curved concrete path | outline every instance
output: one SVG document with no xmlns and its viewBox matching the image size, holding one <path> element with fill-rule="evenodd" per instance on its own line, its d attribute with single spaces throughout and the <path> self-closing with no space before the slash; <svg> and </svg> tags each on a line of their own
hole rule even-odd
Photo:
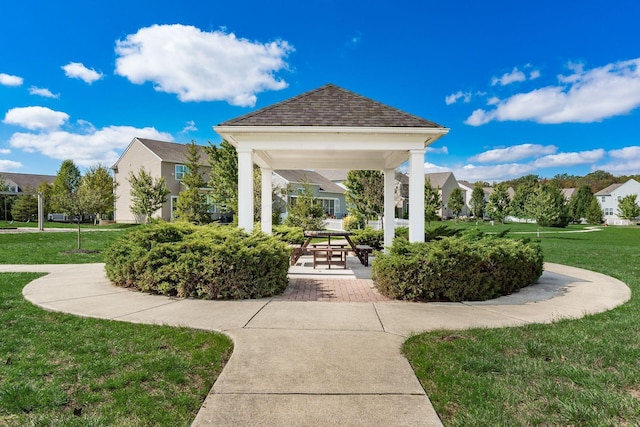
<svg viewBox="0 0 640 427">
<path fill-rule="evenodd" d="M 531 323 L 545 323 L 564 318 L 574 318 L 611 309 L 627 301 L 631 294 L 626 284 L 605 275 L 571 267 L 547 263 L 539 283 L 512 295 L 485 302 L 447 303 L 413 303 L 393 301 L 337 302 L 293 301 L 275 298 L 240 301 L 208 301 L 173 298 L 144 294 L 112 286 L 104 275 L 103 264 L 65 265 L 0 265 L 0 272 L 45 272 L 49 274 L 28 284 L 22 292 L 28 300 L 46 309 L 84 316 L 133 322 L 178 325 L 224 332 L 234 340 L 234 352 L 205 401 L 194 422 L 194 426 L 224 425 L 315 426 L 376 426 L 380 425 L 433 426 L 442 425 L 429 400 L 399 348 L 410 334 L 429 330 L 516 326 Z M 364 279 L 355 265 L 353 270 L 322 272 L 307 277 L 302 269 L 291 268 L 290 275 L 296 278 L 321 277 L 325 280 Z"/>
</svg>

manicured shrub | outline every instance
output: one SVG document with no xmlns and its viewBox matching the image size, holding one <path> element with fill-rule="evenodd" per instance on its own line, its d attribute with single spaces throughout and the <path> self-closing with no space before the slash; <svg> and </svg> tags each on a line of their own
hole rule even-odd
<svg viewBox="0 0 640 427">
<path fill-rule="evenodd" d="M 403 239 L 395 239 L 389 254 L 379 254 L 373 262 L 373 278 L 377 287 L 382 294 L 395 299 L 422 301 L 430 300 L 442 301 L 485 300 L 511 293 L 536 281 L 542 274 L 543 258 L 540 246 L 535 242 L 487 236 L 464 235 L 423 243 L 410 243 Z"/>
<path fill-rule="evenodd" d="M 449 237 L 457 235 L 463 230 L 459 229 L 454 229 L 449 227 L 445 225 L 437 225 L 431 228 L 426 228 L 425 233 L 425 242 L 427 242 L 440 239 L 444 237 Z M 395 237 L 399 237 L 408 240 L 409 238 L 409 227 L 397 227 L 395 230 Z"/>
<path fill-rule="evenodd" d="M 286 243 L 293 244 L 303 244 L 306 239 L 304 236 L 304 231 L 302 227 L 293 227 L 284 225 L 272 226 L 272 231 L 273 235 L 282 241 Z"/>
<path fill-rule="evenodd" d="M 234 299 L 257 298 L 280 294 L 287 287 L 290 250 L 287 245 L 276 238 L 259 232 L 248 234 L 234 227 L 212 225 L 197 226 L 186 223 L 160 223 L 128 234 L 125 238 L 116 241 L 105 253 L 105 269 L 110 280 L 118 286 L 135 287 L 141 291 L 174 296 L 210 299 Z"/>
<path fill-rule="evenodd" d="M 361 230 L 354 230 L 351 239 L 356 245 L 366 245 L 371 246 L 375 250 L 382 250 L 384 246 L 384 230 L 375 230 L 370 227 L 366 227 Z"/>
</svg>

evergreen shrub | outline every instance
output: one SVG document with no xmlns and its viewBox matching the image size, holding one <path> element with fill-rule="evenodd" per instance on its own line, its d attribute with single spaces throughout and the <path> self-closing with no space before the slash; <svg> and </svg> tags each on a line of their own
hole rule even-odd
<svg viewBox="0 0 640 427">
<path fill-rule="evenodd" d="M 145 292 L 174 296 L 210 299 L 241 299 L 266 297 L 282 293 L 287 286 L 290 250 L 287 245 L 276 238 L 259 232 L 248 234 L 236 228 L 216 225 L 196 226 L 189 223 L 158 223 L 138 230 L 117 241 L 105 251 L 105 269 L 108 277 L 115 285 L 136 288 Z"/>
<path fill-rule="evenodd" d="M 403 239 L 395 239 L 389 254 L 379 254 L 373 262 L 373 279 L 379 291 L 390 298 L 417 301 L 446 301 L 485 300 L 508 294 L 533 283 L 541 276 L 543 269 L 543 255 L 540 245 L 535 242 L 474 234 L 450 237 L 423 243 L 410 243 Z"/>
<path fill-rule="evenodd" d="M 375 250 L 382 250 L 384 246 L 384 230 L 375 230 L 370 227 L 365 227 L 364 229 L 358 230 L 352 230 L 353 234 L 350 239 L 357 245 L 367 245 L 371 247 Z"/>
<path fill-rule="evenodd" d="M 283 225 L 272 226 L 272 231 L 273 235 L 282 241 L 286 243 L 297 245 L 300 244 L 300 245 L 304 243 L 306 239 L 304 236 L 304 231 L 302 227 L 298 227 Z"/>
</svg>

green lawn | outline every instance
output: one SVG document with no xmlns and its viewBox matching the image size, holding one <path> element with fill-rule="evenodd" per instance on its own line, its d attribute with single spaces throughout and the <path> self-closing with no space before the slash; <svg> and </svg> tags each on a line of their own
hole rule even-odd
<svg viewBox="0 0 640 427">
<path fill-rule="evenodd" d="M 232 341 L 222 334 L 197 330 L 91 319 L 44 311 L 25 300 L 21 292 L 25 285 L 40 275 L 32 273 L 0 273 L 0 426 L 102 426 L 107 425 L 130 426 L 189 426 L 230 354 Z M 102 262 L 102 254 L 64 254 L 64 250 L 75 249 L 76 233 L 45 233 L 0 234 L 0 263 L 67 263 Z M 127 230 L 102 232 L 82 232 L 83 247 L 101 250 Z"/>
<path fill-rule="evenodd" d="M 635 426 L 640 423 L 640 298 L 636 295 L 640 289 L 640 227 L 608 227 L 599 232 L 550 235 L 541 239 L 546 261 L 570 265 L 600 272 L 620 279 L 631 287 L 633 294 L 631 302 L 611 311 L 577 320 L 557 322 L 553 324 L 489 330 L 481 329 L 465 331 L 437 331 L 412 337 L 405 344 L 403 349 L 438 413 L 446 426 L 513 426 L 544 425 Z"/>
</svg>

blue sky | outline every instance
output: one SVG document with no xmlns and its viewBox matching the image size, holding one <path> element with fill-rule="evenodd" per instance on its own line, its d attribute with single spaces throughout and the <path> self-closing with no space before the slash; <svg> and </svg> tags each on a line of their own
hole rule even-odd
<svg viewBox="0 0 640 427">
<path fill-rule="evenodd" d="M 226 120 L 330 83 L 444 125 L 452 130 L 429 149 L 425 157 L 425 171 L 453 170 L 458 179 L 498 181 L 533 173 L 547 178 L 559 173 L 583 175 L 599 168 L 617 175 L 640 173 L 640 2 L 621 1 L 549 1 L 527 2 L 501 1 L 278 1 L 127 1 L 91 2 L 70 0 L 62 2 L 23 0 L 2 5 L 0 24 L 0 171 L 54 175 L 65 158 L 84 168 L 100 163 L 110 167 L 135 136 L 180 142 L 216 143 L 221 140 L 211 127 Z"/>
</svg>

